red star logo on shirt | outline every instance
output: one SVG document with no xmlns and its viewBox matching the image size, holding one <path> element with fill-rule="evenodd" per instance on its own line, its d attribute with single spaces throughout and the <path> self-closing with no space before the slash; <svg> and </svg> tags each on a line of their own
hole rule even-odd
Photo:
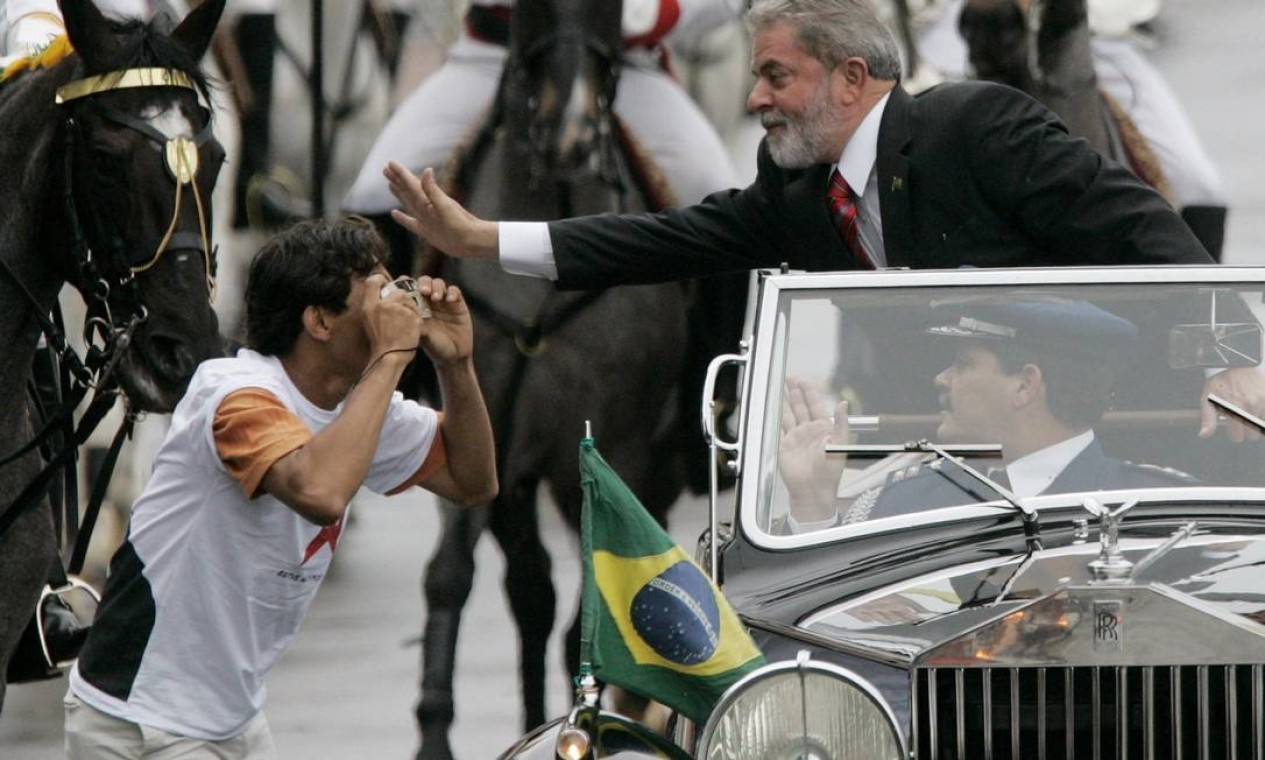
<svg viewBox="0 0 1265 760">
<path fill-rule="evenodd" d="M 336 523 L 322 528 L 307 547 L 301 564 L 305 564 L 313 556 L 326 544 L 329 545 L 331 552 L 336 551 L 337 544 L 341 531 L 343 523 L 341 516 Z"/>
</svg>

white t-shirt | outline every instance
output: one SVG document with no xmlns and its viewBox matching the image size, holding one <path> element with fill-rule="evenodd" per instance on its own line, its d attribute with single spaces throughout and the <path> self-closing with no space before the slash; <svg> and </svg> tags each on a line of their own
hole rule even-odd
<svg viewBox="0 0 1265 760">
<path fill-rule="evenodd" d="M 322 529 L 265 492 L 248 499 L 240 482 L 227 472 L 218 454 L 211 424 L 224 397 L 243 388 L 260 389 L 273 395 L 315 434 L 335 419 L 343 407 L 323 411 L 307 400 L 290 381 L 278 359 L 243 349 L 236 357 L 203 362 L 172 417 L 169 433 L 158 453 L 151 482 L 135 503 L 127 540 L 114 557 L 104 599 L 91 636 L 70 677 L 70 687 L 82 701 L 110 715 L 180 735 L 218 741 L 235 735 L 264 705 L 266 675 L 294 636 L 328 568 L 342 523 Z M 434 443 L 439 419 L 435 412 L 394 393 L 365 486 L 382 494 L 406 483 L 420 468 Z"/>
</svg>

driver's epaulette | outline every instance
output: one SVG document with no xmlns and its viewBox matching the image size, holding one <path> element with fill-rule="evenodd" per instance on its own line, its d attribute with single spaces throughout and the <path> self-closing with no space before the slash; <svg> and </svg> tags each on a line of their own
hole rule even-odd
<svg viewBox="0 0 1265 760">
<path fill-rule="evenodd" d="M 920 462 L 907 467 L 895 470 L 887 475 L 884 485 L 884 487 L 892 485 L 913 477 L 928 469 L 933 470 L 939 470 L 942 462 L 943 461 L 938 459 L 929 463 L 925 462 Z"/>
<path fill-rule="evenodd" d="M 865 521 L 869 519 L 870 514 L 875 506 L 884 486 L 880 486 L 869 489 L 856 498 L 846 511 L 840 516 L 838 524 L 842 525 Z"/>
</svg>

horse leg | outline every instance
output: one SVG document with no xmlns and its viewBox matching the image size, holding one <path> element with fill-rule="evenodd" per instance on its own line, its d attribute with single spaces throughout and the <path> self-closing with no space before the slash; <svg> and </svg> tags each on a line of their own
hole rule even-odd
<svg viewBox="0 0 1265 760">
<path fill-rule="evenodd" d="M 528 731 L 546 721 L 545 664 L 548 640 L 552 631 L 556 607 L 556 594 L 551 578 L 551 560 L 541 540 L 536 509 L 536 481 L 518 484 L 495 502 L 490 521 L 492 532 L 502 549 L 506 564 L 504 585 L 520 639 L 520 673 L 524 707 L 524 730 Z"/>
<path fill-rule="evenodd" d="M 249 226 L 248 199 L 251 180 L 269 169 L 273 63 L 276 48 L 275 15 L 270 13 L 244 13 L 237 19 L 235 27 L 231 30 L 252 97 L 248 105 L 239 115 L 241 157 L 234 183 L 234 194 L 232 224 L 233 229 L 243 229 Z"/>
<path fill-rule="evenodd" d="M 710 488 L 711 451 L 699 430 L 699 405 L 709 364 L 716 355 L 737 350 L 745 322 L 749 287 L 749 276 L 746 272 L 703 278 L 692 285 L 696 289 L 687 311 L 689 340 L 677 396 L 678 409 L 671 447 L 680 449 L 688 487 L 695 494 L 708 493 Z M 736 373 L 728 373 L 721 378 L 717 389 L 719 426 L 737 409 Z M 727 467 L 719 469 L 721 487 L 732 485 L 734 477 Z"/>
<path fill-rule="evenodd" d="M 421 745 L 416 760 L 451 760 L 453 756 L 447 735 L 454 717 L 453 682 L 460 617 L 472 587 L 474 571 L 474 549 L 487 521 L 488 508 L 466 508 L 440 501 L 443 523 L 441 537 L 424 575 L 423 587 L 427 610 L 423 639 L 421 695 L 415 712 L 421 734 Z"/>
</svg>

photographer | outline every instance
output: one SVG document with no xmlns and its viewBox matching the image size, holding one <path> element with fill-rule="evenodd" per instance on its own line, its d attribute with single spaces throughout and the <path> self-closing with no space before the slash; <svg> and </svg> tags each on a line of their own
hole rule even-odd
<svg viewBox="0 0 1265 760">
<path fill-rule="evenodd" d="M 246 296 L 247 346 L 234 357 L 204 362 L 172 417 L 171 429 L 156 457 L 153 477 L 135 504 L 127 538 L 115 555 L 97 619 L 71 676 L 66 702 L 66 745 L 69 758 L 136 758 L 157 756 L 275 757 L 263 708 L 266 675 L 292 640 L 330 564 L 351 499 L 360 487 L 391 495 L 417 484 L 458 504 L 479 505 L 491 500 L 497 489 L 491 428 L 473 369 L 471 320 L 460 290 L 430 277 L 388 288 L 384 243 L 366 220 L 351 218 L 335 222 L 306 221 L 272 238 L 252 262 Z M 396 383 L 420 346 L 437 367 L 443 399 L 443 415 L 396 394 Z"/>
</svg>

